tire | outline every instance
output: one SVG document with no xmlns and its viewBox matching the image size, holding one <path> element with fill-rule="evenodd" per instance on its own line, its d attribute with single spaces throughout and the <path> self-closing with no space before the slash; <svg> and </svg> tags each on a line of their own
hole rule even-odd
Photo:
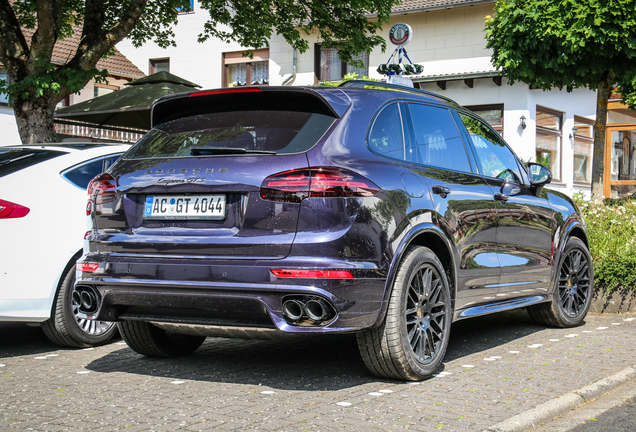
<svg viewBox="0 0 636 432">
<path fill-rule="evenodd" d="M 67 268 L 54 300 L 51 318 L 42 323 L 42 328 L 46 336 L 55 344 L 62 347 L 79 348 L 91 347 L 105 344 L 116 334 L 117 330 L 115 323 L 111 322 L 87 320 L 77 317 L 79 303 L 73 300 L 73 294 L 75 279 L 75 267 L 73 259 L 73 264 Z"/>
<path fill-rule="evenodd" d="M 588 249 L 582 241 L 575 237 L 570 237 L 567 242 L 557 272 L 557 279 L 552 301 L 548 303 L 543 303 L 529 307 L 528 311 L 533 320 L 540 325 L 565 328 L 578 326 L 583 323 L 591 304 L 594 287 L 594 277 L 591 257 Z"/>
<path fill-rule="evenodd" d="M 408 249 L 399 267 L 391 292 L 387 313 L 380 326 L 357 334 L 358 346 L 366 366 L 374 375 L 385 378 L 418 381 L 428 378 L 440 368 L 448 345 L 452 315 L 451 296 L 447 276 L 441 263 L 435 254 L 427 247 L 415 246 Z"/>
<path fill-rule="evenodd" d="M 169 333 L 153 325 L 143 321 L 124 321 L 118 323 L 119 330 L 124 340 L 130 348 L 140 354 L 151 357 L 173 357 L 184 356 L 190 354 L 200 347 L 206 338 L 205 336 L 199 336 L 185 335 Z"/>
</svg>

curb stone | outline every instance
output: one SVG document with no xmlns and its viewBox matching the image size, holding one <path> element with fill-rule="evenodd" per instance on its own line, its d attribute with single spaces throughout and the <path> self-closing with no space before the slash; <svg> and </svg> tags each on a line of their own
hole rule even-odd
<svg viewBox="0 0 636 432">
<path fill-rule="evenodd" d="M 523 413 L 514 416 L 502 422 L 496 424 L 484 430 L 484 432 L 522 432 L 536 427 L 543 423 L 574 409 L 584 403 L 589 402 L 601 396 L 606 393 L 632 381 L 636 379 L 636 366 L 631 366 L 609 377 L 605 378 L 555 399 L 541 404 L 534 408 Z"/>
</svg>

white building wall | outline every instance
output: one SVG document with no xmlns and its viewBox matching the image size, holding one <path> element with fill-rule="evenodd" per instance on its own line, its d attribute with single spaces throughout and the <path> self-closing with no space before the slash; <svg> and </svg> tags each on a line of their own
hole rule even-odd
<svg viewBox="0 0 636 432">
<path fill-rule="evenodd" d="M 4 105 L 0 105 L 0 135 L 3 137 L 0 141 L 0 146 L 17 145 L 22 144 L 19 136 L 13 109 Z"/>
</svg>

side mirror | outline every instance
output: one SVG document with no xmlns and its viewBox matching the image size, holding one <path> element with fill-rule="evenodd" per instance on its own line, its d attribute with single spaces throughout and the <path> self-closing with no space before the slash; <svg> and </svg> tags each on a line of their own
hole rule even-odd
<svg viewBox="0 0 636 432">
<path fill-rule="evenodd" d="M 531 189 L 535 196 L 541 197 L 543 190 L 544 186 L 552 181 L 552 174 L 550 170 L 544 166 L 540 164 L 529 162 L 527 165 L 528 174 L 530 179 L 531 185 Z"/>
<path fill-rule="evenodd" d="M 527 164 L 529 177 L 532 185 L 535 186 L 544 186 L 552 181 L 552 174 L 550 170 L 544 166 L 537 163 L 531 162 Z"/>
</svg>

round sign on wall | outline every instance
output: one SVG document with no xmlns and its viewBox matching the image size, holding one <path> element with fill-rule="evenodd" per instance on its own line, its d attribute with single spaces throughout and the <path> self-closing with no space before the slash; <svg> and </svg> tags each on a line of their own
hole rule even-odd
<svg viewBox="0 0 636 432">
<path fill-rule="evenodd" d="M 411 26 L 407 24 L 403 23 L 397 23 L 391 27 L 389 34 L 389 38 L 392 44 L 399 46 L 403 46 L 409 43 L 412 37 L 413 33 Z"/>
</svg>

